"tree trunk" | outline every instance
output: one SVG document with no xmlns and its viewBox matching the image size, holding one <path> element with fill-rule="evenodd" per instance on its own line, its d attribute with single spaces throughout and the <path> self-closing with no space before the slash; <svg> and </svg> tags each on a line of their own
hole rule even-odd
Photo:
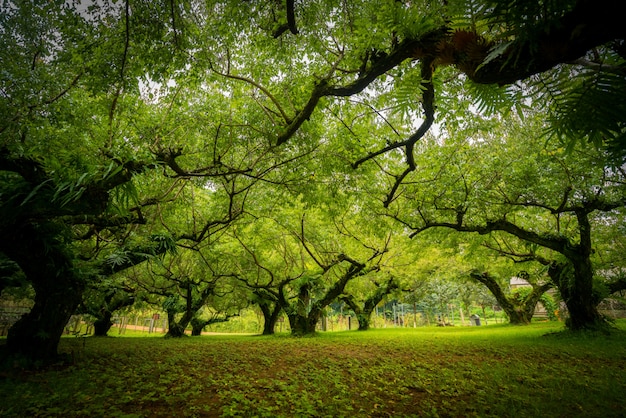
<svg viewBox="0 0 626 418">
<path fill-rule="evenodd" d="M 186 312 L 183 316 L 180 321 L 176 321 L 175 318 L 176 310 L 170 310 L 167 312 L 168 318 L 168 330 L 164 338 L 177 338 L 185 336 L 185 330 L 190 321 L 190 317 Z"/>
<path fill-rule="evenodd" d="M 526 317 L 527 317 L 529 322 L 532 318 L 535 312 L 536 307 L 542 296 L 550 289 L 554 287 L 552 283 L 546 283 L 540 286 L 533 286 L 532 292 L 522 301 L 522 308 Z"/>
<path fill-rule="evenodd" d="M 371 317 L 372 312 L 371 311 L 369 312 L 362 312 L 356 315 L 357 320 L 359 325 L 358 327 L 358 331 L 366 331 L 370 329 Z"/>
<path fill-rule="evenodd" d="M 593 292 L 593 273 L 590 262 L 584 262 L 575 268 L 574 279 L 574 284 L 570 292 L 567 305 L 570 313 L 570 321 L 569 325 L 570 329 L 575 330 L 588 329 L 586 328 L 594 329 L 605 325 L 604 319 L 597 309 L 597 299 Z"/>
<path fill-rule="evenodd" d="M 263 329 L 262 335 L 273 335 L 274 333 L 275 327 L 279 317 L 282 310 L 280 305 L 276 302 L 272 310 L 270 302 L 260 302 L 259 306 L 262 312 L 264 320 Z"/>
<path fill-rule="evenodd" d="M 316 326 L 319 319 L 320 315 L 303 315 L 296 313 L 292 314 L 288 314 L 289 321 L 291 329 L 291 334 L 295 336 L 310 335 L 316 333 Z"/>
<path fill-rule="evenodd" d="M 315 333 L 317 321 L 318 321 L 322 311 L 319 309 L 313 309 L 309 310 L 310 298 L 310 283 L 305 283 L 300 287 L 295 307 L 291 307 L 286 310 L 289 319 L 291 330 L 291 334 L 295 336 L 301 336 Z"/>
<path fill-rule="evenodd" d="M 120 309 L 125 307 L 130 306 L 134 303 L 135 299 L 133 294 L 124 290 L 117 290 L 107 294 L 99 309 L 93 309 L 85 308 L 85 312 L 95 317 L 94 326 L 94 336 L 108 336 L 108 333 L 113 324 L 112 318 L 115 312 Z"/>
<path fill-rule="evenodd" d="M 549 275 L 557 286 L 562 298 L 566 305 L 570 316 L 566 322 L 566 326 L 570 329 L 576 331 L 586 329 L 596 329 L 605 327 L 606 323 L 604 319 L 597 309 L 598 300 L 593 293 L 593 273 L 591 267 L 591 263 L 584 260 L 575 264 L 565 263 L 552 263 L 549 269 Z"/>
<path fill-rule="evenodd" d="M 384 297 L 398 288 L 398 285 L 392 276 L 381 285 L 377 285 L 376 290 L 363 302 L 363 308 L 360 307 L 352 295 L 347 295 L 341 298 L 353 311 L 355 314 L 359 324 L 358 331 L 365 331 L 370 329 L 371 317 L 378 304 L 382 301 Z"/>
<path fill-rule="evenodd" d="M 113 312 L 108 310 L 104 310 L 97 318 L 94 322 L 93 327 L 94 325 L 94 336 L 100 337 L 104 337 L 108 336 L 108 332 L 113 324 L 112 320 Z"/>
<path fill-rule="evenodd" d="M 205 304 L 208 298 L 213 294 L 215 287 L 215 283 L 210 284 L 198 295 L 194 297 L 193 292 L 194 288 L 191 282 L 188 282 L 186 288 L 185 305 L 182 317 L 177 323 L 175 320 L 176 309 L 175 308 L 168 310 L 168 315 L 169 329 L 165 336 L 166 338 L 173 337 L 181 337 L 186 335 L 184 331 L 200 310 Z M 193 324 L 192 326 L 192 333 L 193 331 Z"/>
<path fill-rule="evenodd" d="M 486 273 L 472 273 L 471 277 L 476 280 L 485 285 L 493 295 L 509 319 L 509 324 L 520 325 L 529 325 L 532 313 L 529 318 L 527 310 L 521 309 L 509 300 L 504 293 L 495 279 L 485 272 Z"/>
<path fill-rule="evenodd" d="M 322 298 L 317 300 L 311 304 L 310 297 L 311 283 L 304 283 L 298 290 L 298 294 L 295 307 L 290 304 L 284 294 L 284 286 L 279 289 L 278 296 L 278 302 L 287 314 L 290 323 L 292 335 L 298 336 L 315 333 L 317 324 L 324 312 L 325 308 L 342 294 L 348 282 L 354 278 L 373 270 L 377 267 L 364 271 L 365 265 L 352 260 L 345 256 L 342 256 L 340 261 L 349 261 L 351 265 L 339 280 L 334 283 L 325 293 Z"/>
<path fill-rule="evenodd" d="M 191 320 L 192 331 L 191 336 L 201 336 L 203 329 L 207 326 L 211 324 L 224 322 L 228 321 L 230 317 L 234 316 L 236 315 L 228 315 L 224 318 L 212 318 L 208 320 L 203 320 L 196 318 Z"/>
<path fill-rule="evenodd" d="M 208 325 L 209 321 L 206 321 L 197 319 L 193 319 L 191 322 L 192 329 L 191 334 L 191 336 L 201 336 L 202 334 L 203 329 Z"/>
<path fill-rule="evenodd" d="M 12 231 L 13 236 L 17 238 L 13 241 L 6 240 L 0 244 L 0 250 L 17 263 L 32 285 L 35 292 L 34 304 L 30 312 L 23 316 L 8 330 L 6 348 L 9 355 L 22 358 L 26 364 L 35 366 L 49 364 L 58 360 L 58 344 L 65 327 L 81 301 L 85 287 L 84 280 L 76 275 L 72 262 L 72 255 L 59 243 L 42 235 L 39 230 L 31 225 Z"/>
<path fill-rule="evenodd" d="M 364 331 L 369 330 L 370 326 L 371 319 L 371 315 L 373 312 L 373 308 L 370 310 L 362 309 L 357 303 L 352 295 L 346 295 L 341 298 L 350 308 L 355 314 L 358 322 L 358 331 Z M 367 301 L 365 304 L 367 308 Z"/>
<path fill-rule="evenodd" d="M 59 277 L 53 277 L 46 281 L 45 286 L 40 283 L 33 283 L 36 293 L 34 305 L 30 312 L 26 314 L 9 329 L 7 336 L 7 349 L 9 353 L 25 359 L 27 363 L 37 366 L 49 364 L 59 360 L 57 351 L 60 338 L 71 316 L 75 311 L 80 302 L 83 288 L 81 284 Z"/>
</svg>

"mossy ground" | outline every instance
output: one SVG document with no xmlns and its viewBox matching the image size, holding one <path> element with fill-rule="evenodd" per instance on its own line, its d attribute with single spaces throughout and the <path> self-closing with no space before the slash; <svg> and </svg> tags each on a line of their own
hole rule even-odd
<svg viewBox="0 0 626 418">
<path fill-rule="evenodd" d="M 561 324 L 547 322 L 524 327 L 502 326 L 400 329 L 322 333 L 314 337 L 294 338 L 284 335 L 270 336 L 208 336 L 178 339 L 136 337 L 110 338 L 63 338 L 60 349 L 74 357 L 74 365 L 37 372 L 10 372 L 0 377 L 0 416 L 116 416 L 121 417 L 168 416 L 367 417 L 407 416 L 442 417 L 539 417 L 617 417 L 626 414 L 626 322 L 617 322 L 620 329 L 610 335 L 568 334 L 550 334 L 563 328 Z"/>
</svg>

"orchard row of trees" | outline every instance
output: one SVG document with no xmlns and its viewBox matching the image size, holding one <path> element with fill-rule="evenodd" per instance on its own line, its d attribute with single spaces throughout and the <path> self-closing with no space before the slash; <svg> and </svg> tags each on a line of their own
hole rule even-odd
<svg viewBox="0 0 626 418">
<path fill-rule="evenodd" d="M 265 316 L 265 332 L 271 332 L 280 311 L 285 313 L 295 334 L 312 332 L 326 305 L 341 300 L 354 310 L 363 329 L 374 307 L 389 293 L 418 290 L 426 277 L 477 281 L 490 289 L 513 322 L 528 322 L 528 308 L 548 287 L 555 287 L 569 310 L 571 330 L 602 326 L 596 303 L 623 287 L 625 179 L 624 152 L 625 34 L 616 1 L 501 2 L 488 0 L 347 2 L 311 1 L 212 2 L 192 0 L 97 2 L 55 0 L 46 2 L 6 1 L 0 14 L 0 111 L 0 290 L 32 288 L 35 306 L 8 331 L 7 353 L 43 362 L 53 361 L 64 326 L 74 312 L 94 314 L 98 334 L 106 333 L 114 310 L 140 302 L 159 304 L 167 312 L 172 336 L 180 336 L 189 324 L 197 331 L 209 321 L 225 320 L 244 306 L 257 305 Z M 534 289 L 522 303 L 511 303 L 501 285 L 514 275 L 526 277 Z M 206 318 L 197 314 L 207 305 L 220 315 Z"/>
</svg>

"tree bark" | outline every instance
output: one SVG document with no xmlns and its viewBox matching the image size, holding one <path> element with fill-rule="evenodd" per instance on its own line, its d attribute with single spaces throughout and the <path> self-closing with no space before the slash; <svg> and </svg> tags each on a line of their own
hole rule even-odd
<svg viewBox="0 0 626 418">
<path fill-rule="evenodd" d="M 486 273 L 472 273 L 471 277 L 486 286 L 498 302 L 500 306 L 504 311 L 509 319 L 510 323 L 516 325 L 526 325 L 530 323 L 534 314 L 535 308 L 542 295 L 551 287 L 550 283 L 539 286 L 534 286 L 530 294 L 522 300 L 516 302 L 507 297 L 495 279 Z"/>
<path fill-rule="evenodd" d="M 496 83 L 501 85 L 514 83 L 550 69 L 559 64 L 570 62 L 575 60 L 594 48 L 612 41 L 623 39 L 626 35 L 626 30 L 623 21 L 620 3 L 613 0 L 578 0 L 570 11 L 565 14 L 547 30 L 536 31 L 536 36 L 520 41 L 515 41 L 499 56 L 479 67 L 474 66 L 467 70 L 458 63 L 454 63 L 469 76 L 474 82 L 487 84 Z M 490 50 L 486 50 L 483 59 L 474 60 L 481 64 L 487 56 Z"/>
<path fill-rule="evenodd" d="M 322 298 L 309 305 L 311 309 L 308 309 L 310 297 L 309 292 L 311 287 L 308 283 L 301 286 L 297 300 L 297 307 L 293 307 L 287 302 L 282 289 L 279 293 L 279 303 L 281 304 L 289 319 L 292 335 L 298 336 L 315 333 L 317 324 L 323 314 L 325 308 L 342 294 L 349 281 L 356 277 L 378 268 L 374 267 L 366 270 L 364 264 L 359 263 L 344 256 L 342 260 L 348 260 L 351 265 L 341 278 L 328 289 Z"/>
<path fill-rule="evenodd" d="M 95 320 L 93 324 L 94 328 L 94 337 L 104 337 L 108 336 L 108 332 L 113 324 L 112 320 L 113 312 L 107 310 L 102 312 L 100 316 Z"/>
<path fill-rule="evenodd" d="M 189 282 L 186 287 L 185 306 L 182 316 L 179 321 L 175 321 L 176 308 L 167 309 L 169 326 L 168 331 L 165 336 L 166 338 L 173 337 L 181 337 L 185 335 L 184 331 L 197 314 L 199 310 L 203 307 L 210 296 L 214 293 L 215 287 L 215 283 L 208 284 L 207 287 L 202 290 L 199 295 L 194 296 L 194 285 Z"/>
<path fill-rule="evenodd" d="M 591 236 L 591 225 L 589 221 L 589 214 L 592 210 L 603 206 L 600 201 L 592 202 L 574 211 L 577 217 L 580 240 L 579 244 L 565 251 L 569 263 L 553 263 L 549 269 L 550 276 L 557 285 L 569 312 L 569 317 L 566 323 L 570 330 L 598 329 L 606 327 L 606 322 L 597 309 L 598 297 L 594 294 L 593 281 L 594 274 L 590 257 L 593 251 Z"/>
<path fill-rule="evenodd" d="M 593 293 L 593 276 L 590 263 L 582 260 L 577 267 L 569 263 L 559 263 L 555 262 L 550 265 L 548 273 L 556 285 L 567 308 L 569 316 L 565 323 L 569 329 L 576 331 L 578 330 L 602 328 L 606 325 L 604 319 L 597 309 L 597 303 L 599 302 Z"/>
<path fill-rule="evenodd" d="M 262 301 L 258 304 L 262 312 L 264 320 L 263 329 L 262 335 L 274 335 L 275 327 L 279 317 L 282 310 L 281 306 L 277 303 L 275 303 L 272 309 L 271 302 L 267 301 Z"/>
<path fill-rule="evenodd" d="M 300 336 L 314 334 L 316 330 L 316 321 L 311 327 L 310 320 L 314 318 L 296 314 L 294 315 L 288 315 L 291 331 L 292 336 Z"/>
<path fill-rule="evenodd" d="M 191 323 L 192 328 L 191 335 L 192 336 L 201 336 L 203 330 L 208 323 L 207 321 L 196 320 L 192 320 Z"/>
<path fill-rule="evenodd" d="M 80 310 L 89 314 L 95 317 L 94 326 L 94 336 L 98 337 L 103 336 L 108 336 L 108 333 L 113 324 L 112 318 L 115 312 L 120 309 L 132 305 L 135 300 L 132 290 L 119 289 L 115 289 L 106 294 L 100 305 L 96 305 L 90 307 L 83 303 L 83 307 Z"/>
<path fill-rule="evenodd" d="M 532 290 L 528 296 L 525 299 L 521 301 L 522 305 L 521 308 L 525 311 L 524 314 L 528 319 L 529 323 L 535 313 L 536 306 L 545 292 L 554 287 L 552 283 L 546 283 L 539 286 L 532 285 Z"/>
<path fill-rule="evenodd" d="M 51 280 L 44 285 L 32 283 L 36 292 L 34 305 L 30 312 L 26 314 L 9 329 L 7 336 L 7 348 L 10 354 L 24 358 L 29 365 L 42 366 L 53 363 L 59 359 L 57 350 L 60 339 L 65 327 L 81 300 L 82 284 L 68 280 Z"/>
<path fill-rule="evenodd" d="M 28 224 L 12 231 L 15 241 L 5 240 L 0 245 L 0 250 L 18 264 L 35 291 L 35 300 L 31 311 L 20 318 L 8 331 L 6 347 L 9 355 L 21 357 L 30 365 L 45 365 L 54 362 L 58 359 L 57 349 L 60 338 L 70 318 L 80 303 L 85 286 L 82 278 L 77 276 L 72 261 L 72 255 L 65 249 L 63 244 L 42 234 L 35 226 Z"/>
<path fill-rule="evenodd" d="M 213 318 L 206 320 L 204 320 L 197 318 L 192 319 L 190 323 L 191 323 L 192 329 L 191 336 L 201 336 L 203 329 L 208 325 L 216 323 L 227 322 L 232 315 L 228 315 L 224 318 Z"/>
<path fill-rule="evenodd" d="M 168 319 L 168 330 L 164 338 L 179 338 L 185 336 L 185 330 L 191 318 L 185 320 L 181 319 L 180 321 L 176 321 L 175 316 L 177 312 L 172 309 L 167 311 Z"/>
<path fill-rule="evenodd" d="M 377 285 L 375 292 L 366 299 L 363 304 L 363 308 L 360 307 L 352 295 L 346 295 L 341 298 L 353 311 L 355 314 L 359 325 L 358 328 L 359 331 L 365 331 L 370 329 L 371 320 L 371 316 L 377 306 L 385 296 L 389 294 L 399 287 L 392 277 L 385 282 L 381 285 Z"/>
<path fill-rule="evenodd" d="M 299 289 L 298 296 L 296 300 L 296 307 L 290 306 L 284 310 L 287 314 L 289 321 L 292 335 L 299 336 L 315 333 L 317 323 L 322 312 L 319 308 L 313 309 L 313 306 L 309 311 L 310 295 L 310 284 L 305 282 Z M 285 298 L 283 302 L 287 303 Z"/>
</svg>

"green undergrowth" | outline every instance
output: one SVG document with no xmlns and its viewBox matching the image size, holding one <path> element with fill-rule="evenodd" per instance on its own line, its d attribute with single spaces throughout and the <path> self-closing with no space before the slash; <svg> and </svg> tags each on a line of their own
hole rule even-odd
<svg viewBox="0 0 626 418">
<path fill-rule="evenodd" d="M 550 322 L 521 327 L 500 325 L 476 327 L 393 329 L 323 333 L 313 337 L 216 335 L 177 339 L 132 337 L 90 338 L 63 338 L 60 348 L 74 359 L 74 365 L 35 373 L 21 372 L 4 373 L 0 378 L 0 416 L 13 417 L 31 416 L 150 417 L 154 416 L 331 417 L 539 417 L 624 417 L 626 385 L 626 322 L 618 322 L 619 330 L 609 335 L 555 333 L 563 326 Z"/>
</svg>

